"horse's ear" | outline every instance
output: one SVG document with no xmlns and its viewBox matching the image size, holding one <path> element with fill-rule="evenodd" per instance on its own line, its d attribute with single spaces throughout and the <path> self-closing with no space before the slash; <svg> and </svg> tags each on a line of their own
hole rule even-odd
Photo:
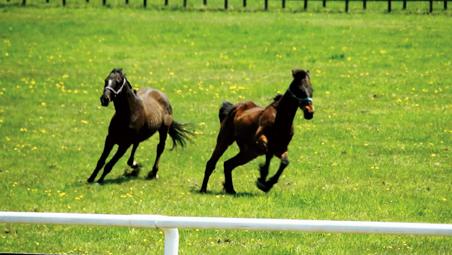
<svg viewBox="0 0 452 255">
<path fill-rule="evenodd" d="M 297 68 L 292 70 L 292 74 L 294 78 L 294 79 L 299 80 L 300 80 L 304 78 L 303 75 L 304 71 L 300 69 Z"/>
<path fill-rule="evenodd" d="M 122 70 L 124 69 L 120 68 L 115 68 L 110 72 L 113 73 L 122 73 Z"/>
</svg>

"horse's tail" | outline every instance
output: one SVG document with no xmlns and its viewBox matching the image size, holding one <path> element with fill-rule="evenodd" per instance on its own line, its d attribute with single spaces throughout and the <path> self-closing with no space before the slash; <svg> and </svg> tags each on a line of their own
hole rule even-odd
<svg viewBox="0 0 452 255">
<path fill-rule="evenodd" d="M 219 118 L 221 124 L 223 121 L 234 106 L 233 104 L 227 101 L 223 101 L 219 111 Z"/>
<path fill-rule="evenodd" d="M 186 144 L 187 141 L 191 141 L 191 136 L 195 136 L 196 135 L 192 132 L 185 129 L 188 126 L 190 126 L 190 124 L 182 124 L 177 122 L 173 120 L 168 132 L 173 141 L 173 145 L 171 149 L 171 150 L 178 146 L 179 145 L 183 148 Z"/>
</svg>

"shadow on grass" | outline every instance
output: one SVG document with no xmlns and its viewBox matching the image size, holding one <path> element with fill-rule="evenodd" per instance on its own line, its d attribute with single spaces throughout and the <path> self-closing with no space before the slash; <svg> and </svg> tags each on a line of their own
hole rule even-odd
<svg viewBox="0 0 452 255">
<path fill-rule="evenodd" d="M 140 179 L 136 176 L 131 176 L 121 175 L 114 179 L 106 179 L 100 184 L 103 185 L 120 184 L 133 180 Z"/>
<path fill-rule="evenodd" d="M 196 193 L 196 194 L 209 196 L 211 195 L 215 196 L 222 195 L 230 196 L 239 198 L 242 197 L 252 198 L 253 197 L 260 197 L 264 195 L 265 195 L 265 193 L 261 193 L 243 192 L 238 192 L 235 194 L 229 194 L 224 191 L 208 191 L 204 193 L 202 193 L 198 190 L 200 189 L 191 188 L 190 191 L 192 193 Z"/>
<path fill-rule="evenodd" d="M 87 180 L 79 180 L 74 183 L 74 186 L 96 185 L 107 185 L 116 184 L 118 185 L 129 181 L 141 179 L 142 180 L 149 180 L 145 178 L 139 178 L 139 176 L 127 174 L 128 173 L 123 173 L 125 174 L 115 177 L 117 178 L 111 179 L 104 179 L 104 181 L 100 184 L 97 183 L 97 179 L 101 176 L 100 175 L 96 178 L 95 182 L 91 183 L 88 183 Z"/>
</svg>

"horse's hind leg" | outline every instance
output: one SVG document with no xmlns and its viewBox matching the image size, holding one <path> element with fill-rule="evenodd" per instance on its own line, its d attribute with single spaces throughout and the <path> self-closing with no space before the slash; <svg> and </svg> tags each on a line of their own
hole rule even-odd
<svg viewBox="0 0 452 255">
<path fill-rule="evenodd" d="M 225 180 L 224 187 L 227 193 L 231 194 L 235 194 L 236 193 L 233 187 L 232 178 L 232 170 L 236 168 L 238 166 L 243 165 L 247 163 L 256 157 L 254 154 L 247 153 L 241 151 L 235 156 L 224 163 L 224 168 Z"/>
<path fill-rule="evenodd" d="M 209 178 L 215 168 L 218 161 L 230 145 L 235 142 L 234 136 L 234 132 L 232 120 L 225 119 L 223 122 L 217 137 L 217 142 L 213 153 L 206 165 L 205 173 L 202 186 L 200 192 L 205 194 Z"/>
<path fill-rule="evenodd" d="M 92 174 L 87 181 L 90 183 L 94 182 L 94 180 L 100 170 L 104 165 L 106 160 L 114 145 L 114 143 L 112 139 L 108 136 L 106 138 L 103 152 L 97 164 L 95 169 Z"/>
<path fill-rule="evenodd" d="M 116 163 L 125 153 L 130 146 L 130 144 L 128 145 L 119 145 L 117 152 L 115 154 L 111 160 L 105 165 L 103 173 L 101 177 L 98 181 L 98 183 L 104 182 L 103 181 L 104 179 L 107 174 L 111 171 L 113 167 Z"/>
<path fill-rule="evenodd" d="M 201 193 L 205 193 L 206 191 L 209 178 L 216 166 L 216 164 L 228 147 L 229 146 L 222 143 L 218 143 L 217 141 L 217 144 L 213 153 L 206 165 L 205 173 L 202 186 L 200 191 Z"/>
<path fill-rule="evenodd" d="M 131 173 L 127 174 L 129 176 L 138 176 L 140 171 L 140 169 L 139 165 L 134 159 L 135 154 L 137 147 L 138 149 L 139 143 L 139 142 L 135 143 L 133 145 L 132 151 L 130 157 L 127 162 L 127 163 L 130 167 L 134 169 Z"/>
<path fill-rule="evenodd" d="M 133 146 L 130 157 L 127 162 L 128 165 L 133 168 L 137 168 L 138 166 L 137 162 L 134 159 L 135 154 L 137 147 L 138 149 L 139 143 L 134 143 Z"/>
<path fill-rule="evenodd" d="M 148 175 L 148 179 L 158 178 L 157 171 L 158 173 L 159 167 L 159 163 L 160 157 L 163 152 L 165 148 L 165 145 L 168 134 L 168 127 L 164 126 L 162 126 L 159 131 L 159 143 L 157 146 L 157 152 L 155 162 L 152 170 Z"/>
</svg>

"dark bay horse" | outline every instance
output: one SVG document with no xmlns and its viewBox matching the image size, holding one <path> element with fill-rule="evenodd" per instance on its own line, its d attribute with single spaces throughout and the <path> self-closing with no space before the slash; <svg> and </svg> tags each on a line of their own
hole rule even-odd
<svg viewBox="0 0 452 255">
<path fill-rule="evenodd" d="M 168 133 L 173 141 L 173 148 L 178 145 L 184 147 L 192 132 L 185 130 L 185 124 L 181 124 L 173 120 L 172 115 L 172 108 L 168 98 L 160 91 L 149 88 L 142 88 L 137 91 L 133 90 L 121 68 L 115 68 L 108 76 L 105 80 L 105 85 L 102 96 L 100 98 L 102 106 L 108 106 L 110 101 L 113 101 L 115 108 L 115 113 L 110 123 L 108 133 L 105 142 L 104 150 L 92 175 L 89 177 L 88 182 L 92 183 L 100 170 L 104 165 L 106 160 L 114 145 L 118 144 L 118 150 L 111 160 L 106 164 L 102 175 L 98 181 L 99 184 L 104 180 L 105 176 L 110 172 L 115 164 L 125 153 L 130 146 L 133 145 L 131 155 L 127 162 L 128 165 L 135 169 L 131 175 L 138 175 L 139 171 L 138 165 L 134 160 L 134 155 L 140 143 L 149 138 L 158 130 L 160 139 L 157 148 L 156 159 L 152 170 L 148 175 L 148 179 L 157 178 L 157 172 L 159 168 L 159 159 L 165 148 L 165 144 Z"/>
<path fill-rule="evenodd" d="M 224 187 L 227 193 L 235 194 L 232 181 L 232 170 L 238 166 L 243 165 L 255 158 L 262 155 L 266 155 L 266 160 L 264 164 L 260 166 L 260 172 L 261 176 L 257 181 L 257 187 L 266 192 L 270 190 L 277 182 L 283 171 L 289 163 L 287 152 L 289 144 L 294 134 L 293 127 L 293 122 L 297 109 L 300 108 L 304 114 L 304 118 L 308 120 L 313 118 L 314 110 L 312 99 L 313 90 L 311 85 L 309 71 L 294 69 L 292 72 L 294 78 L 284 95 L 277 95 L 272 103 L 265 108 L 257 105 L 252 102 L 242 102 L 234 105 L 228 102 L 223 102 L 219 115 L 221 126 L 217 139 L 217 143 L 214 151 L 206 166 L 203 182 L 200 192 L 205 194 L 207 187 L 208 180 L 215 167 L 217 162 L 229 146 L 236 142 L 240 150 L 238 154 L 224 163 L 224 168 L 225 180 Z M 268 169 L 273 156 L 280 158 L 281 162 L 277 173 L 267 181 Z"/>
</svg>

